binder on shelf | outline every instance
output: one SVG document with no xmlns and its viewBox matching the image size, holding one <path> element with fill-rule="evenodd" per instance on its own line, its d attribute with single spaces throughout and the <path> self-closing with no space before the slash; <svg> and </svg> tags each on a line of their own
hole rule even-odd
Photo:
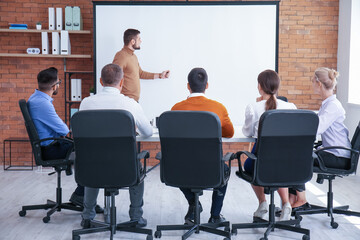
<svg viewBox="0 0 360 240">
<path fill-rule="evenodd" d="M 77 101 L 77 79 L 71 79 L 71 101 Z"/>
<path fill-rule="evenodd" d="M 82 30 L 83 28 L 83 23 L 81 15 L 80 7 L 76 6 L 74 6 L 73 9 L 73 15 L 72 19 L 73 23 L 73 30 Z"/>
<path fill-rule="evenodd" d="M 55 30 L 55 9 L 51 7 L 49 7 L 48 10 L 49 30 Z"/>
<path fill-rule="evenodd" d="M 41 32 L 42 44 L 42 54 L 48 54 L 48 33 L 46 32 Z"/>
<path fill-rule="evenodd" d="M 63 20 L 62 13 L 62 8 L 56 8 L 56 30 L 63 30 L 63 22 L 62 24 Z"/>
<path fill-rule="evenodd" d="M 61 55 L 70 55 L 71 53 L 71 48 L 70 39 L 68 31 L 61 31 L 61 39 L 60 43 L 61 49 Z"/>
<path fill-rule="evenodd" d="M 70 6 L 66 6 L 65 9 L 65 23 L 64 21 L 65 26 L 65 30 L 73 30 L 73 8 Z"/>
<path fill-rule="evenodd" d="M 77 97 L 76 101 L 81 101 L 82 99 L 82 86 L 81 84 L 82 80 L 80 79 L 75 79 L 77 80 L 76 83 L 76 91 Z"/>
<path fill-rule="evenodd" d="M 59 33 L 57 32 L 52 32 L 52 54 L 55 55 L 61 54 L 60 53 L 60 42 Z"/>
</svg>

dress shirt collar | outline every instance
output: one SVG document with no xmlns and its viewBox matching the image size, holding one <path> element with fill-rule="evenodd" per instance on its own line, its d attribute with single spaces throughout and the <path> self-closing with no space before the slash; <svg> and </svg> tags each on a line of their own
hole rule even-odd
<svg viewBox="0 0 360 240">
<path fill-rule="evenodd" d="M 123 48 L 125 51 L 126 52 L 131 55 L 135 54 L 134 53 L 134 50 L 133 50 L 126 46 L 123 47 Z"/>
<path fill-rule="evenodd" d="M 116 94 L 120 94 L 120 90 L 117 88 L 109 86 L 105 86 L 104 88 L 103 86 L 102 93 Z"/>
<path fill-rule="evenodd" d="M 53 102 L 53 98 L 52 98 L 47 94 L 37 89 L 35 89 L 35 93 L 34 93 L 36 96 L 44 98 L 51 102 Z"/>
<path fill-rule="evenodd" d="M 198 97 L 203 96 L 201 97 L 206 97 L 204 93 L 192 93 L 187 97 L 189 98 L 194 97 Z"/>
<path fill-rule="evenodd" d="M 329 102 L 330 102 L 336 99 L 336 95 L 334 94 L 324 100 L 322 103 L 322 106 Z"/>
</svg>

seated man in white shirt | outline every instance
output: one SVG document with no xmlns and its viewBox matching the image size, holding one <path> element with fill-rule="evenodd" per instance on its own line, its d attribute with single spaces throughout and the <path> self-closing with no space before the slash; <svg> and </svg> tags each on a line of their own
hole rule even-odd
<svg viewBox="0 0 360 240">
<path fill-rule="evenodd" d="M 104 66 L 101 72 L 100 82 L 104 88 L 97 94 L 86 98 L 81 102 L 79 110 L 110 109 L 120 109 L 129 111 L 133 115 L 138 133 L 143 136 L 152 136 L 152 127 L 149 120 L 146 117 L 141 106 L 134 100 L 120 93 L 122 88 L 124 79 L 123 78 L 124 75 L 122 70 L 117 64 L 109 64 Z M 137 227 L 145 227 L 147 224 L 147 220 L 142 217 L 143 213 L 142 208 L 143 204 L 144 182 L 140 184 L 129 188 L 130 199 L 131 205 L 130 203 L 129 215 L 131 220 L 139 220 Z M 84 209 L 82 215 L 83 220 L 82 220 L 81 225 L 85 228 L 90 228 L 90 220 L 94 219 L 95 213 L 96 200 L 98 195 L 99 189 L 85 187 L 84 204 Z"/>
</svg>

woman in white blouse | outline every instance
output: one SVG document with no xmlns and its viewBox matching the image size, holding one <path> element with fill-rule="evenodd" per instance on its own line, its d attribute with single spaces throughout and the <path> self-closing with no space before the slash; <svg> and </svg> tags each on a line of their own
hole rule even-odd
<svg viewBox="0 0 360 240">
<path fill-rule="evenodd" d="M 319 117 L 319 124 L 317 134 L 321 135 L 322 143 L 321 147 L 340 146 L 351 148 L 351 144 L 348 137 L 350 133 L 344 124 L 345 116 L 345 111 L 341 104 L 334 94 L 334 90 L 336 86 L 339 73 L 332 69 L 321 67 L 316 70 L 311 80 L 312 82 L 314 92 L 320 95 L 322 102 L 318 115 Z M 330 149 L 328 150 L 319 152 L 318 157 L 322 159 L 326 167 L 331 168 L 341 168 L 346 169 L 350 168 L 350 151 L 339 149 Z M 290 194 L 290 201 L 294 210 L 303 210 L 312 207 L 306 202 L 305 192 L 296 192 L 296 195 Z M 315 160 L 314 165 L 318 165 L 316 158 Z"/>
<path fill-rule="evenodd" d="M 246 107 L 245 116 L 245 123 L 242 130 L 245 136 L 257 138 L 258 134 L 258 126 L 260 117 L 265 111 L 273 109 L 296 109 L 296 106 L 292 103 L 285 102 L 276 98 L 280 83 L 280 79 L 277 73 L 271 70 L 265 70 L 258 75 L 258 90 L 261 96 L 256 99 L 256 103 L 251 104 Z M 260 218 L 264 218 L 268 211 L 268 205 L 265 196 L 263 187 L 251 185 L 259 201 L 258 209 L 254 213 L 254 217 Z M 290 219 L 292 209 L 289 201 L 287 188 L 281 188 L 277 189 L 283 204 L 282 213 L 280 217 L 281 221 Z M 244 164 L 244 170 L 247 172 L 252 173 L 254 163 L 252 159 L 247 159 Z M 253 154 L 256 148 L 255 144 L 253 148 Z"/>
</svg>

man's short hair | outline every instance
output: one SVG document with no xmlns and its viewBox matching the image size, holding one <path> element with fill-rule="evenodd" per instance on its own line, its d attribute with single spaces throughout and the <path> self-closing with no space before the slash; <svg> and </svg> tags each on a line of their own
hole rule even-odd
<svg viewBox="0 0 360 240">
<path fill-rule="evenodd" d="M 107 86 L 115 86 L 120 83 L 120 82 L 123 77 L 123 71 L 119 65 L 115 64 L 108 64 L 102 68 L 101 75 L 102 80 L 104 85 Z"/>
<path fill-rule="evenodd" d="M 127 46 L 133 38 L 134 39 L 136 40 L 137 35 L 140 34 L 140 31 L 136 29 L 127 29 L 124 33 L 123 39 L 124 41 L 124 45 Z"/>
<path fill-rule="evenodd" d="M 54 85 L 57 82 L 58 78 L 58 70 L 54 67 L 50 67 L 50 68 L 40 71 L 37 76 L 38 83 L 38 87 L 40 91 L 49 91 Z"/>
<path fill-rule="evenodd" d="M 201 93 L 205 92 L 206 87 L 208 79 L 208 77 L 206 71 L 202 68 L 193 68 L 188 75 L 188 81 L 190 88 L 193 93 Z"/>
</svg>

